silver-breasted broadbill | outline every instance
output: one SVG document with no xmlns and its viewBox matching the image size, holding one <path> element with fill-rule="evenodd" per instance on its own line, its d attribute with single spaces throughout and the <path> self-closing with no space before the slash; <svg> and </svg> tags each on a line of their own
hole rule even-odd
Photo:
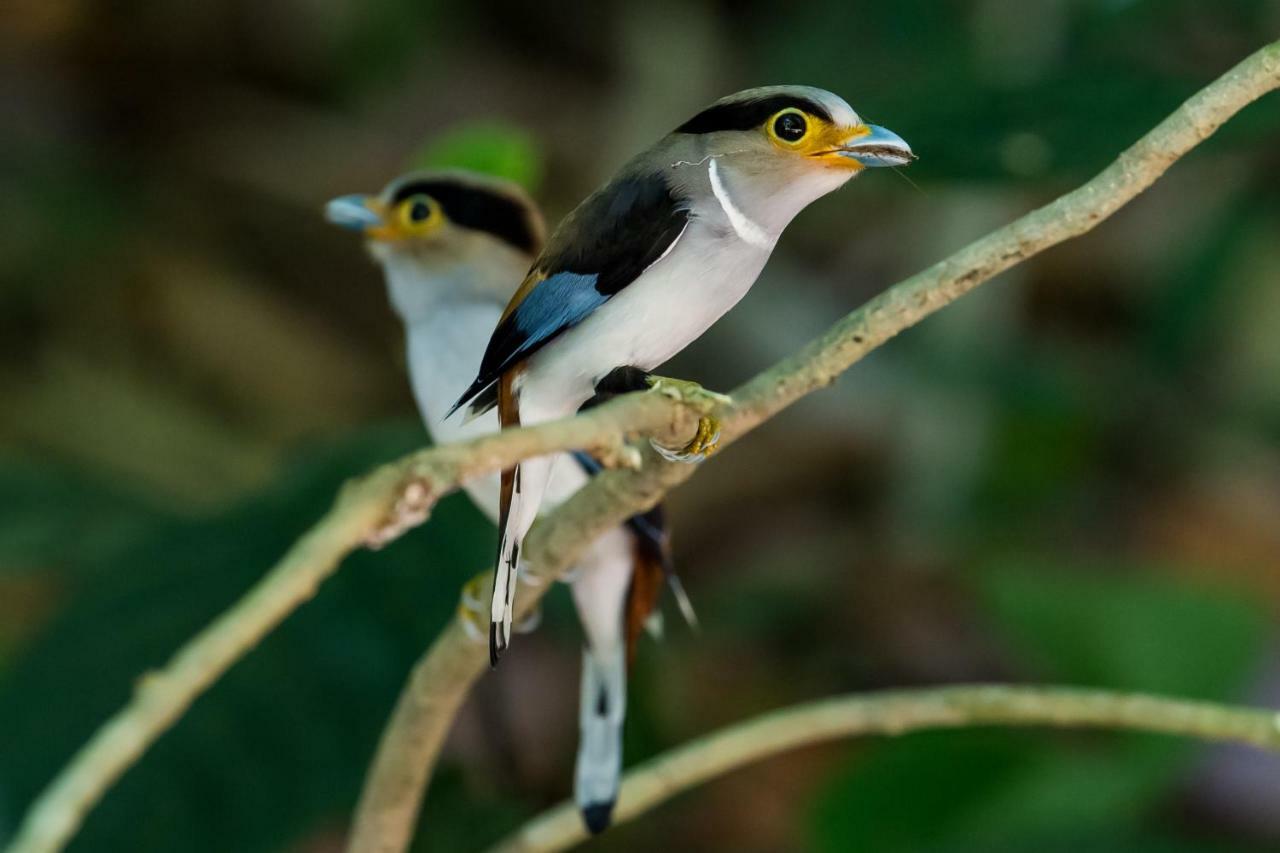
<svg viewBox="0 0 1280 853">
<path fill-rule="evenodd" d="M 906 142 L 889 130 L 864 123 L 844 99 L 824 90 L 797 85 L 746 90 L 717 101 L 628 162 L 607 184 L 584 200 L 555 230 L 507 306 L 487 346 L 476 377 L 455 405 L 479 413 L 496 406 L 503 427 L 533 424 L 570 415 L 605 382 L 622 391 L 650 386 L 679 397 L 706 393 L 693 384 L 647 376 L 693 341 L 744 296 L 760 273 L 785 227 L 808 204 L 840 187 L 868 167 L 903 165 L 915 158 Z M 490 646 L 493 663 L 509 643 L 520 547 L 544 497 L 552 465 L 550 458 L 527 459 L 503 473 L 497 562 L 491 607 Z M 715 446 L 719 427 L 704 417 L 691 445 L 669 456 L 696 462 Z"/>
</svg>

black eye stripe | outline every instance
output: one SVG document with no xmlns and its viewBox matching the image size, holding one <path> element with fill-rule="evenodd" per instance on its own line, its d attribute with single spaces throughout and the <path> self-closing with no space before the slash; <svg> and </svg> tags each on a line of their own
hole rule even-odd
<svg viewBox="0 0 1280 853">
<path fill-rule="evenodd" d="M 816 102 L 809 99 L 792 95 L 777 95 L 768 97 L 732 102 L 713 106 L 703 111 L 676 129 L 676 133 L 700 134 L 730 130 L 750 130 L 763 125 L 770 117 L 784 109 L 793 108 L 828 122 L 832 121 L 829 111 Z"/>
<path fill-rule="evenodd" d="M 449 221 L 455 225 L 488 233 L 521 251 L 532 254 L 538 251 L 540 240 L 534 217 L 520 202 L 504 194 L 452 180 L 427 178 L 412 181 L 396 189 L 391 198 L 391 204 L 398 204 L 416 195 L 428 195 L 438 204 Z"/>
</svg>

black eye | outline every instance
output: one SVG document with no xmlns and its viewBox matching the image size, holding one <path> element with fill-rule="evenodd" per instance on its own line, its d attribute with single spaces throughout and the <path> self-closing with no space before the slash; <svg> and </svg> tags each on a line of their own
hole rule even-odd
<svg viewBox="0 0 1280 853">
<path fill-rule="evenodd" d="M 774 121 L 773 129 L 776 136 L 784 141 L 795 142 L 803 138 L 807 131 L 807 123 L 801 114 L 793 112 L 788 112 L 780 115 Z"/>
<path fill-rule="evenodd" d="M 420 223 L 427 220 L 431 215 L 431 208 L 430 204 L 425 197 L 418 197 L 411 200 L 408 210 L 408 218 L 410 222 L 416 223 Z"/>
</svg>

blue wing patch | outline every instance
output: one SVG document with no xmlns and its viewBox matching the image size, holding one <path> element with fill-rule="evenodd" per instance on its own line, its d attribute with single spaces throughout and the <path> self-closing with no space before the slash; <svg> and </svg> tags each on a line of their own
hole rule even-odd
<svg viewBox="0 0 1280 853">
<path fill-rule="evenodd" d="M 547 278 L 531 290 L 509 318 L 512 336 L 519 339 L 502 364 L 495 370 L 499 373 L 561 332 L 575 326 L 608 300 L 609 296 L 595 288 L 599 275 L 561 272 Z"/>
<path fill-rule="evenodd" d="M 499 324 L 486 351 L 479 375 L 474 383 L 450 410 L 449 415 L 468 402 L 474 401 L 470 410 L 473 416 L 493 408 L 497 402 L 496 386 L 498 377 L 509 367 L 535 351 L 552 338 L 579 323 L 611 297 L 595 288 L 599 275 L 562 272 L 551 276 L 538 283 L 508 317 Z M 500 362 L 494 363 L 492 356 L 496 353 L 503 356 Z"/>
</svg>

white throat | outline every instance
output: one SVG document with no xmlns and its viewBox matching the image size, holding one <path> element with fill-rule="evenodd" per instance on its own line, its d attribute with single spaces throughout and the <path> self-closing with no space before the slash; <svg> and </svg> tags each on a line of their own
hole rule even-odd
<svg viewBox="0 0 1280 853">
<path fill-rule="evenodd" d="M 470 266 L 443 261 L 430 267 L 410 256 L 392 255 L 383 259 L 386 281 L 391 303 L 405 324 L 411 326 L 431 320 L 439 312 L 453 306 L 475 303 L 492 303 L 501 307 L 501 298 L 497 294 L 510 289 L 510 283 L 517 278 L 508 269 L 506 279 L 500 285 L 492 281 L 484 264 L 480 263 Z"/>
<path fill-rule="evenodd" d="M 735 204 L 721 178 L 716 157 L 710 157 L 708 168 L 711 189 L 734 231 L 742 241 L 758 248 L 771 249 L 777 239 L 748 216 Z"/>
</svg>

